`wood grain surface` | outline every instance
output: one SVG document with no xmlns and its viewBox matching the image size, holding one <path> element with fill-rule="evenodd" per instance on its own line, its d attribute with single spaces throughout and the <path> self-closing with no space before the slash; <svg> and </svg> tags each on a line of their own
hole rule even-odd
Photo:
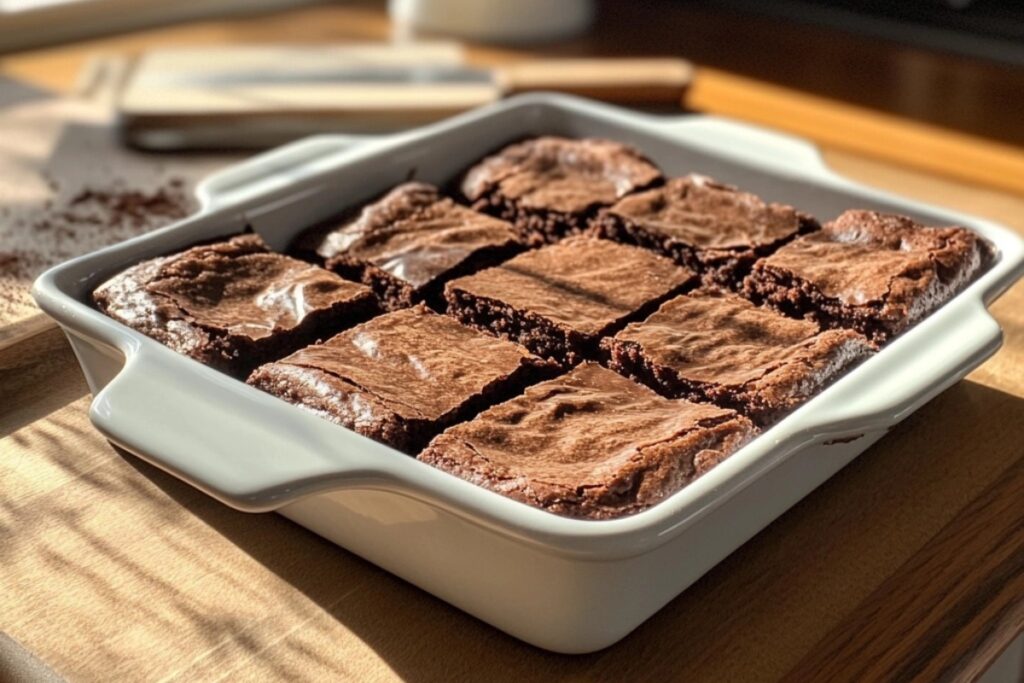
<svg viewBox="0 0 1024 683">
<path fill-rule="evenodd" d="M 873 592 L 840 626 L 826 636 L 792 672 L 792 680 L 864 681 L 869 680 L 923 681 L 975 679 L 984 672 L 984 663 L 993 660 L 1024 624 L 1024 529 L 1019 511 L 1024 497 L 1024 461 L 1018 461 L 943 528 L 914 556 Z M 918 592 L 900 590 L 907 584 L 928 584 L 931 590 Z"/>
<path fill-rule="evenodd" d="M 969 377 L 937 397 L 616 646 L 592 655 L 572 657 L 548 654 L 511 639 L 278 516 L 240 514 L 109 445 L 88 423 L 88 392 L 72 353 L 59 334 L 42 319 L 27 317 L 26 328 L 0 336 L 7 351 L 0 355 L 0 629 L 69 680 L 203 681 L 208 680 L 509 681 L 646 680 L 741 681 L 792 680 L 973 680 L 1024 627 L 1024 538 L 1024 284 L 1017 284 L 991 308 L 1005 331 L 1005 347 Z M 379 8 L 330 6 L 244 21 L 206 22 L 0 60 L 0 69 L 42 85 L 65 85 L 90 49 L 137 49 L 155 43 L 372 37 L 386 33 Z M 976 168 L 975 183 L 908 170 L 854 152 L 838 137 L 824 154 L 831 167 L 863 182 L 1002 222 L 1024 235 L 1024 198 L 983 182 L 986 170 Z M 836 39 L 837 52 L 818 63 L 784 49 L 774 60 L 794 83 L 836 98 L 840 56 L 864 58 L 865 68 L 850 79 L 867 79 L 905 62 L 888 52 L 886 58 Z M 1006 102 L 1012 78 L 994 69 L 940 59 L 920 64 L 950 67 L 946 77 L 925 69 L 923 83 L 977 84 L 979 108 Z M 628 51 L 638 29 L 623 25 L 617 35 L 606 26 L 585 40 L 552 53 Z M 766 37 L 740 27 L 751 42 L 715 65 L 741 64 L 759 40 L 779 48 L 800 35 L 787 28 Z M 729 77 L 707 107 L 749 91 L 764 94 L 759 84 Z M 892 114 L 936 109 L 927 95 L 886 100 Z M 728 25 L 713 25 L 704 38 L 688 26 L 697 53 L 713 54 L 713 44 Z M 959 109 L 929 121 L 981 136 Z M 499 63 L 518 54 L 491 49 L 475 51 L 475 59 Z M 667 28 L 654 26 L 650 45 L 672 45 Z M 800 108 L 807 100 L 772 89 L 780 104 Z M 896 92 L 902 75 L 877 78 L 878 90 Z M 917 145 L 943 144 L 943 131 L 929 129 Z M 765 122 L 784 126 L 789 109 L 779 105 Z M 751 70 L 771 71 L 772 58 Z M 616 9 L 609 15 L 618 22 L 628 10 Z"/>
<path fill-rule="evenodd" d="M 1024 506 L 1019 505 L 1024 436 L 1024 286 L 1017 285 L 992 308 L 1006 331 L 1006 346 L 977 372 L 924 407 L 846 469 L 747 544 L 621 643 L 593 656 L 569 657 L 547 654 L 513 640 L 277 516 L 233 512 L 181 482 L 112 448 L 88 423 L 86 388 L 68 348 L 55 336 L 42 356 L 25 350 L 24 360 L 0 369 L 0 386 L 9 398 L 0 414 L 0 628 L 70 680 L 195 680 L 338 679 L 380 681 L 517 680 L 809 680 L 826 673 L 902 674 L 970 681 L 1024 626 L 1019 585 Z M 984 209 L 1024 233 L 1024 201 L 890 168 L 840 152 L 826 156 L 837 169 L 926 200 L 942 199 L 964 210 Z M 927 662 L 912 658 L 928 648 Z"/>
<path fill-rule="evenodd" d="M 1024 152 L 1016 145 L 989 140 L 979 136 L 941 129 L 936 126 L 874 111 L 865 107 L 844 103 L 727 73 L 705 69 L 699 73 L 686 100 L 689 107 L 699 111 L 708 111 L 774 127 L 813 140 L 822 145 L 849 150 L 873 158 L 885 159 L 922 170 L 1017 193 L 1024 193 Z"/>
</svg>

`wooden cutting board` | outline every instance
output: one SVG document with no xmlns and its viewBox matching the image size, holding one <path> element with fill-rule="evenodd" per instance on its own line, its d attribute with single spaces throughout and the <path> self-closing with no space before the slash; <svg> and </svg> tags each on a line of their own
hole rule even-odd
<svg viewBox="0 0 1024 683">
<path fill-rule="evenodd" d="M 498 66 L 483 67 L 466 63 L 461 46 L 450 42 L 374 42 L 303 44 L 255 44 L 150 49 L 133 60 L 116 101 L 125 136 L 133 145 L 148 149 L 258 148 L 278 145 L 309 134 L 342 130 L 354 133 L 388 133 L 437 121 L 513 94 L 542 90 L 566 93 L 632 106 L 661 106 L 677 112 L 692 76 L 692 66 L 681 58 L 616 58 L 535 59 Z"/>
</svg>

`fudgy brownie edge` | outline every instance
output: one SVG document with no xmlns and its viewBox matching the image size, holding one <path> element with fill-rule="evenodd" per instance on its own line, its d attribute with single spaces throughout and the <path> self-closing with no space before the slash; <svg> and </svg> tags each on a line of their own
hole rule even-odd
<svg viewBox="0 0 1024 683">
<path fill-rule="evenodd" d="M 596 364 L 584 363 L 566 374 L 526 389 L 524 394 L 488 409 L 471 421 L 452 426 L 432 441 L 418 459 L 463 479 L 519 501 L 559 515 L 588 519 L 608 519 L 639 512 L 665 499 L 739 449 L 758 432 L 749 420 L 728 409 L 660 397 L 649 389 Z"/>
</svg>

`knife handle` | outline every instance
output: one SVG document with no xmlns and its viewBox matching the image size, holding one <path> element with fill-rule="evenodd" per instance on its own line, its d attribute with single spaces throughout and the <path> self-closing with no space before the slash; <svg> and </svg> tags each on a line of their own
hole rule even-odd
<svg viewBox="0 0 1024 683">
<path fill-rule="evenodd" d="M 673 58 L 609 58 L 605 59 L 563 59 L 528 61 L 501 67 L 494 72 L 504 95 L 539 90 L 555 91 L 617 103 L 635 104 L 668 103 L 679 105 L 686 89 L 692 80 L 693 68 L 689 61 Z"/>
</svg>

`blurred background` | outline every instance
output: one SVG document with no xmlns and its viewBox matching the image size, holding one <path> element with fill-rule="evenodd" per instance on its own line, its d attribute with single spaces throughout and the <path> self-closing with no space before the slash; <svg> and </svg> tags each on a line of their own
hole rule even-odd
<svg viewBox="0 0 1024 683">
<path fill-rule="evenodd" d="M 200 615 L 205 582 L 173 583 L 209 557 L 252 549 L 224 549 L 236 535 L 197 519 L 177 537 L 145 538 L 147 517 L 162 524 L 180 507 L 200 507 L 190 488 L 178 502 L 137 484 L 136 463 L 102 471 L 113 455 L 88 425 L 88 390 L 61 332 L 35 306 L 29 293 L 34 278 L 56 263 L 167 224 L 197 209 L 192 189 L 205 176 L 264 148 L 313 133 L 388 133 L 521 92 L 557 89 L 667 116 L 721 115 L 806 138 L 818 145 L 828 166 L 860 182 L 997 221 L 1024 235 L 1024 1 L 1015 0 L 399 0 L 313 2 L 278 0 L 0 0 L 0 435 L 13 434 L 0 448 L 24 472 L 31 464 L 77 485 L 46 490 L 53 509 L 39 511 L 40 489 L 15 469 L 9 487 L 16 507 L 74 540 L 38 561 L 22 548 L 40 595 L 61 597 L 34 605 L 12 594 L 0 627 L 29 644 L 41 659 L 68 670 L 149 672 L 161 678 L 189 661 L 176 645 L 195 623 L 210 624 L 209 661 L 231 673 L 241 650 L 277 631 L 247 631 L 236 614 Z M 1024 365 L 1024 287 L 1018 285 L 991 308 L 1007 334 L 1002 355 L 933 405 L 930 420 L 981 425 L 939 445 L 928 421 L 916 423 L 916 441 L 905 431 L 889 450 L 939 457 L 934 472 L 907 468 L 904 478 L 884 483 L 863 467 L 848 490 L 832 489 L 829 521 L 844 538 L 802 572 L 831 578 L 808 601 L 835 591 L 853 607 L 871 593 L 849 578 L 860 572 L 880 584 L 978 493 L 997 489 L 1009 501 L 1020 473 L 1000 479 L 1020 426 L 1019 371 Z M 797 657 L 831 630 L 828 600 L 794 612 L 794 593 L 768 592 L 759 618 L 723 620 L 731 648 L 725 659 L 700 650 L 705 619 L 680 632 L 700 661 Z M 430 662 L 432 640 L 404 640 L 413 629 L 447 635 L 451 620 L 395 583 L 386 585 L 392 600 L 376 604 L 380 575 L 333 555 L 344 579 L 355 577 L 373 624 L 405 621 L 379 661 Z M 959 611 L 942 622 L 953 645 L 935 654 L 964 667 L 997 656 L 983 649 L 1014 616 L 1008 589 L 990 592 L 992 611 L 972 613 L 975 636 L 962 638 Z M 240 517 L 229 524 L 252 530 L 263 553 L 292 559 L 291 554 L 326 552 L 286 528 L 256 527 Z M 32 657 L 0 634 L 0 680 L 53 680 Z M 266 646 L 271 667 L 286 655 L 314 667 L 330 654 L 357 668 L 368 650 L 284 651 Z M 786 553 L 818 527 L 790 519 L 780 553 L 760 551 L 766 565 L 790 571 Z M 1024 639 L 1017 637 L 984 683 L 1021 679 Z M 994 561 L 952 576 L 961 595 L 980 596 Z M 164 555 L 142 557 L 143 548 L 196 534 L 176 551 L 180 564 L 151 571 Z M 528 669 L 536 659 L 485 634 L 472 652 L 502 651 Z M 857 515 L 865 499 L 855 482 L 901 504 Z M 736 572 L 717 595 L 736 596 L 766 577 Z M 342 642 L 344 623 L 309 617 L 325 642 Z M 967 517 L 961 532 L 999 534 L 1005 526 Z M 143 604 L 162 616 L 144 628 L 125 613 Z M 334 576 L 314 579 L 321 595 L 334 595 Z M 644 644 L 631 651 L 641 657 L 667 656 Z M 911 483 L 946 481 L 929 495 Z M 360 591 L 342 585 L 333 605 Z M 75 584 L 68 576 L 70 567 L 93 579 Z M 82 635 L 76 649 L 65 641 L 69 630 Z M 51 606 L 81 602 L 70 614 Z M 399 603 L 414 604 L 408 612 L 388 612 Z M 662 621 L 659 629 L 677 629 L 680 621 Z M 293 600 L 307 611 L 307 596 Z"/>
<path fill-rule="evenodd" d="M 1022 98 L 1016 71 L 1024 64 L 1024 4 L 1013 0 L 779 0 L 768 3 L 751 0 L 648 0 L 644 2 L 460 2 L 456 0 L 395 0 L 389 4 L 394 23 L 388 23 L 385 2 L 312 3 L 293 0 L 75 0 L 0 0 L 0 50 L 7 53 L 136 30 L 135 38 L 94 43 L 96 47 L 135 51 L 156 45 L 373 40 L 391 39 L 409 30 L 488 43 L 533 43 L 527 54 L 588 55 L 676 54 L 702 64 L 870 107 L 1019 143 L 1024 141 L 1020 128 L 1010 123 Z M 27 74 L 53 86 L 66 85 L 69 73 L 37 73 Z M 136 32 L 141 29 L 177 23 L 179 30 Z"/>
<path fill-rule="evenodd" d="M 1024 190 L 1024 5 L 1014 0 L 775 0 L 649 0 L 642 2 L 517 0 L 417 0 L 312 2 L 277 0 L 0 0 L 0 328 L 38 314 L 27 293 L 31 280 L 52 263 L 164 224 L 193 210 L 192 187 L 199 178 L 254 151 L 318 132 L 378 133 L 399 130 L 520 92 L 556 89 L 668 115 L 707 113 L 728 116 L 810 138 L 847 172 L 876 181 L 905 169 L 928 175 L 898 180 L 900 190 L 933 178 L 1019 197 Z"/>
</svg>

